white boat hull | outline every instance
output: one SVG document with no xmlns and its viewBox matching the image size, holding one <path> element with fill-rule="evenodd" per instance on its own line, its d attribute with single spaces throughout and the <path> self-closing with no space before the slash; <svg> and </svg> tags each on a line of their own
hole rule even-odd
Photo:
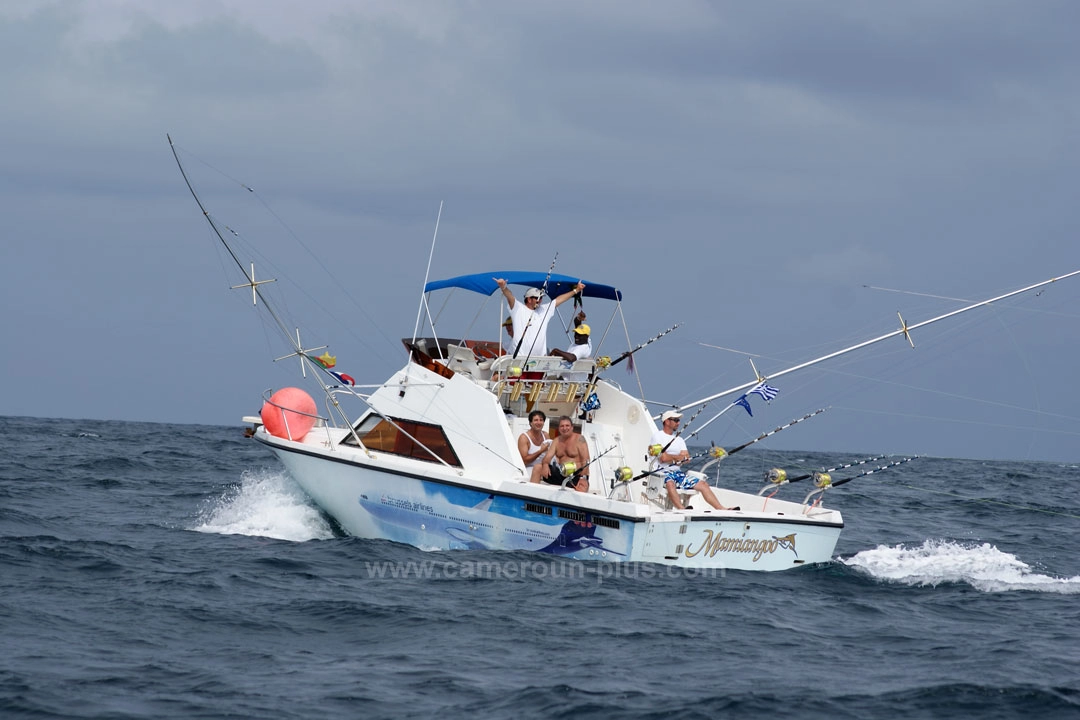
<svg viewBox="0 0 1080 720">
<path fill-rule="evenodd" d="M 520 482 L 468 480 L 435 465 L 422 475 L 415 468 L 394 467 L 383 459 L 374 460 L 359 452 L 330 448 L 333 443 L 308 440 L 299 444 L 260 432 L 255 436 L 272 449 L 304 491 L 347 532 L 358 537 L 386 539 L 430 550 L 482 549 L 515 551 L 526 550 L 584 560 L 655 562 L 679 567 L 776 571 L 830 560 L 843 525 L 838 512 L 828 510 L 819 518 L 801 514 L 801 505 L 730 491 L 717 491 L 728 505 L 741 504 L 741 511 L 694 510 L 677 511 L 548 486 Z"/>
</svg>

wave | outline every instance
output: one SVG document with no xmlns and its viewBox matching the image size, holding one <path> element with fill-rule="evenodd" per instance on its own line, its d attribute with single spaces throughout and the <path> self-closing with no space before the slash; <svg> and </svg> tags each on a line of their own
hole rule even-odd
<svg viewBox="0 0 1080 720">
<path fill-rule="evenodd" d="M 839 560 L 844 564 L 862 571 L 877 579 L 916 586 L 936 586 L 942 583 L 965 583 L 983 592 L 1028 591 L 1068 594 L 1080 594 L 1080 577 L 1060 578 L 1034 572 L 1031 567 L 1011 554 L 1001 551 L 989 544 L 965 544 L 944 540 L 926 540 L 919 547 L 883 546 L 860 552 L 849 558 Z"/>
<path fill-rule="evenodd" d="M 207 506 L 200 514 L 199 524 L 188 529 L 199 532 L 223 534 L 236 534 L 301 542 L 316 539 L 329 539 L 335 536 L 330 524 L 283 470 L 243 471 L 240 485 L 226 490 L 219 498 L 208 501 Z"/>
</svg>

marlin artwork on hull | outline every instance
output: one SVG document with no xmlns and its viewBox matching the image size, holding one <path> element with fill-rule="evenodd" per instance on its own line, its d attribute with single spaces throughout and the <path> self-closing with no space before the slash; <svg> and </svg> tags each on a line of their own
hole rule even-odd
<svg viewBox="0 0 1080 720">
<path fill-rule="evenodd" d="M 424 549 L 531 550 L 575 559 L 655 562 L 681 567 L 773 571 L 830 561 L 844 524 L 840 511 L 822 505 L 826 492 L 850 481 L 912 460 L 901 457 L 836 480 L 829 469 L 792 477 L 774 470 L 760 493 L 749 493 L 710 485 L 705 471 L 728 456 L 822 411 L 807 414 L 726 452 L 714 446 L 689 459 L 706 461 L 699 470 L 660 464 L 671 443 L 656 445 L 657 421 L 643 400 L 626 391 L 604 373 L 668 331 L 612 357 L 589 357 L 574 362 L 518 345 L 505 349 L 499 340 L 445 337 L 427 313 L 431 336 L 406 338 L 404 365 L 379 385 L 361 385 L 334 369 L 334 358 L 307 351 L 281 319 L 259 280 L 197 196 L 173 147 L 174 156 L 191 193 L 236 267 L 257 306 L 269 316 L 292 355 L 299 357 L 315 395 L 325 398 L 327 411 L 320 415 L 310 394 L 296 387 L 267 394 L 260 417 L 247 417 L 253 439 L 269 447 L 312 501 L 351 535 L 406 543 Z M 558 273 L 497 270 L 425 282 L 423 309 L 434 293 L 459 290 L 475 294 L 481 304 L 500 294 L 506 285 L 552 297 L 588 298 L 611 303 L 613 320 L 623 318 L 623 292 L 612 286 Z M 718 399 L 731 398 L 725 407 L 680 440 L 696 438 L 720 415 L 756 395 L 771 401 L 779 377 L 915 330 L 1075 275 L 1078 270 L 912 324 L 902 321 L 899 329 L 791 367 L 751 381 L 681 406 L 680 410 L 700 409 Z M 554 440 L 555 418 L 568 417 L 587 447 L 587 462 L 564 469 L 564 483 L 533 482 L 518 447 L 518 438 L 530 428 L 529 413 L 537 408 L 547 415 L 543 433 Z M 805 479 L 812 483 L 800 501 L 778 499 L 765 492 Z M 570 487 L 586 471 L 591 481 L 584 493 Z M 500 298 L 496 303 L 499 319 L 507 312 Z"/>
</svg>

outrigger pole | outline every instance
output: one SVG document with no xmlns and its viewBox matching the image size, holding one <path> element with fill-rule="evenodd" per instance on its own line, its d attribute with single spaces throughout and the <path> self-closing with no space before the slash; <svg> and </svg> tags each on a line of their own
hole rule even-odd
<svg viewBox="0 0 1080 720">
<path fill-rule="evenodd" d="M 306 363 L 311 363 L 313 368 L 317 365 L 309 359 L 308 353 L 327 347 L 305 348 L 301 342 L 299 327 L 295 332 L 295 337 L 279 316 L 259 286 L 274 280 L 264 280 L 256 281 L 253 263 L 250 276 L 233 248 L 224 236 L 196 193 L 189 179 L 169 134 L 167 138 L 179 170 L 198 207 L 227 252 L 248 281 L 244 284 L 230 287 L 234 289 L 251 287 L 253 303 L 257 305 L 257 299 L 261 299 L 266 312 L 293 350 L 291 354 L 275 359 L 275 361 L 297 356 L 300 360 L 302 375 L 306 378 Z M 324 383 L 323 390 L 334 404 L 338 412 L 351 428 L 351 424 L 330 393 Z M 366 403 L 367 401 L 354 390 L 350 388 L 351 393 Z M 320 365 L 319 368 L 328 373 L 328 369 Z M 353 429 L 352 436 L 360 441 Z"/>
<path fill-rule="evenodd" d="M 232 247 L 223 235 L 196 193 L 183 167 L 170 135 L 166 136 L 174 157 L 185 183 L 202 213 L 216 235 L 243 275 L 248 279 L 248 283 L 232 287 L 231 289 L 251 287 L 253 296 L 253 304 L 257 298 L 263 299 L 263 304 L 270 316 L 298 355 L 303 355 L 305 351 L 299 340 L 299 331 L 295 342 L 290 331 L 279 318 L 267 301 L 259 286 L 270 281 L 256 281 L 253 263 L 251 269 L 251 275 L 248 275 L 243 263 L 237 256 Z"/>
<path fill-rule="evenodd" d="M 901 316 L 901 328 L 886 334 L 774 373 L 766 377 L 749 382 L 689 403 L 682 406 L 684 408 L 694 407 L 731 394 L 752 388 L 767 379 L 773 379 L 820 363 L 897 336 L 902 335 L 914 346 L 910 333 L 914 330 L 969 311 L 981 307 L 1075 276 L 1080 274 L 1080 269 L 1044 281 L 957 309 L 930 319 L 910 325 L 906 324 Z"/>
<path fill-rule="evenodd" d="M 231 289 L 251 287 L 254 297 L 262 298 L 264 308 L 293 349 L 293 353 L 277 360 L 284 359 L 295 355 L 300 358 L 302 373 L 306 362 L 328 374 L 330 369 L 312 361 L 307 354 L 313 350 L 304 348 L 300 341 L 299 329 L 297 329 L 295 339 L 261 291 L 259 286 L 269 281 L 255 281 L 253 266 L 250 277 L 229 243 L 225 238 L 197 195 L 185 171 L 169 134 L 166 135 L 169 145 L 182 176 L 197 205 L 226 250 L 249 282 Z M 400 432 L 426 451 L 437 461 L 448 467 L 450 466 L 436 453 L 410 434 L 392 419 L 384 415 L 352 387 L 347 387 L 348 392 L 357 398 L 392 425 Z M 329 387 L 322 383 L 323 391 L 349 429 L 352 436 L 361 448 L 365 448 L 351 421 L 340 406 Z M 432 250 L 433 255 L 435 241 L 433 237 Z M 441 217 L 442 202 L 438 216 Z M 436 226 L 436 236 L 438 227 L 438 220 Z M 428 270 L 430 270 L 430 256 Z"/>
</svg>

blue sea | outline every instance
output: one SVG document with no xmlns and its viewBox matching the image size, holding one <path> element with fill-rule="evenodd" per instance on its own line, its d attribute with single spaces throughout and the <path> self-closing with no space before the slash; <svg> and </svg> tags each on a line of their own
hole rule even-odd
<svg viewBox="0 0 1080 720">
<path fill-rule="evenodd" d="M 926 458 L 830 490 L 825 503 L 844 512 L 846 526 L 832 562 L 778 573 L 692 573 L 654 565 L 584 563 L 527 553 L 437 552 L 347 536 L 308 502 L 267 449 L 242 435 L 242 428 L 0 417 L 0 718 L 574 718 L 1047 718 L 1080 717 L 1080 466 Z M 751 449 L 724 462 L 724 482 L 754 492 L 773 464 L 800 473 L 857 458 Z M 807 488 L 781 488 L 781 497 L 800 500 Z"/>
</svg>

